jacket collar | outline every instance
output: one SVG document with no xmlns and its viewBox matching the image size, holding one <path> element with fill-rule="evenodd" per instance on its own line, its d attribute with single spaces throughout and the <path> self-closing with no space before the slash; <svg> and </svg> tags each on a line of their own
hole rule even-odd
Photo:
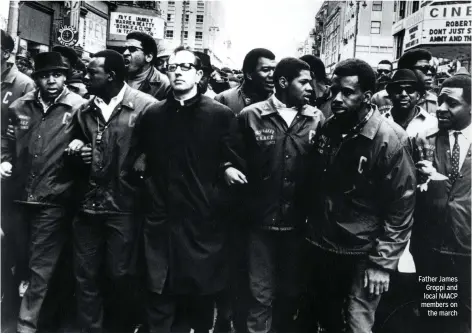
<svg viewBox="0 0 472 334">
<path fill-rule="evenodd" d="M 172 91 L 170 92 L 168 96 L 168 100 L 171 104 L 177 108 L 186 107 L 190 107 L 194 105 L 200 101 L 202 95 L 201 94 L 200 89 L 197 89 L 197 94 L 191 98 L 187 100 L 182 101 L 180 100 L 176 100 L 174 95 Z"/>
<path fill-rule="evenodd" d="M 123 88 L 121 89 L 124 89 L 124 93 L 123 98 L 120 104 L 118 105 L 122 106 L 125 106 L 130 109 L 134 111 L 135 106 L 131 93 L 133 89 L 128 85 L 125 83 Z M 98 97 L 94 96 L 93 98 L 89 100 L 89 107 L 91 108 L 87 108 L 83 111 L 93 110 L 96 109 L 96 104 L 95 99 Z"/>
<path fill-rule="evenodd" d="M 63 104 L 68 106 L 71 107 L 75 106 L 77 103 L 77 98 L 72 95 L 75 93 L 70 92 L 67 87 L 64 87 L 64 90 L 52 104 Z M 39 104 L 39 89 L 36 89 L 36 90 L 30 93 L 25 95 L 23 98 L 25 100 L 34 101 L 38 101 Z"/>
<path fill-rule="evenodd" d="M 377 133 L 380 126 L 384 119 L 380 113 L 377 108 L 377 106 L 372 105 L 372 108 L 374 108 L 373 114 L 372 115 L 367 121 L 360 131 L 359 134 L 371 140 L 374 138 Z"/>
<path fill-rule="evenodd" d="M 244 82 L 237 87 L 238 93 L 243 99 L 246 106 L 247 106 L 254 103 L 261 102 L 267 99 L 266 97 L 262 98 L 255 93 L 254 93 L 249 84 L 245 81 L 242 81 Z"/>
<path fill-rule="evenodd" d="M 270 115 L 274 113 L 276 113 L 278 108 L 287 108 L 285 104 L 284 104 L 275 97 L 274 93 L 269 99 L 267 99 L 262 107 L 261 117 Z M 304 105 L 304 106 L 297 110 L 300 114 L 301 115 L 309 117 L 313 117 L 315 116 L 315 112 L 317 109 L 307 104 Z"/>
</svg>

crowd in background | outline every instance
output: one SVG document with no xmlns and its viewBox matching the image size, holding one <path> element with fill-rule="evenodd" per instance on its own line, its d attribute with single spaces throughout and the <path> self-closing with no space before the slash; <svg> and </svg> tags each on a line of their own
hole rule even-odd
<svg viewBox="0 0 472 334">
<path fill-rule="evenodd" d="M 83 57 L 70 47 L 57 46 L 32 58 L 22 52 L 13 58 L 14 40 L 2 30 L 1 42 L 2 60 L 1 124 L 2 232 L 2 327 L 16 323 L 10 330 L 21 332 L 134 332 L 403 332 L 471 332 L 470 228 L 471 78 L 466 69 L 439 75 L 430 52 L 422 49 L 409 50 L 399 59 L 396 70 L 388 59 L 380 62 L 375 70 L 361 59 L 341 60 L 328 77 L 323 62 L 313 55 L 277 60 L 270 50 L 259 48 L 248 51 L 241 70 L 213 66 L 207 54 L 180 47 L 167 55 L 158 55 L 156 41 L 146 33 L 130 32 L 123 51 L 105 50 Z M 457 307 L 424 305 L 424 277 L 447 277 L 458 285 Z M 449 316 L 428 316 L 428 309 L 446 312 Z"/>
</svg>

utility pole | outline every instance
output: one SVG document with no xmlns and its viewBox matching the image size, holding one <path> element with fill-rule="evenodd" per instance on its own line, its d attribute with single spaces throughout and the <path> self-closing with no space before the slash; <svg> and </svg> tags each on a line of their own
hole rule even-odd
<svg viewBox="0 0 472 334">
<path fill-rule="evenodd" d="M 184 43 L 184 35 L 185 25 L 186 11 L 187 1 L 183 1 L 182 4 L 182 14 L 181 31 L 181 38 L 180 43 L 183 47 Z"/>
<path fill-rule="evenodd" d="M 360 5 L 360 1 L 358 0 L 356 2 L 356 12 L 355 31 L 354 39 L 353 54 L 353 58 L 357 57 L 356 56 L 357 40 L 358 31 L 359 17 Z M 365 2 L 364 0 L 362 5 L 364 9 L 365 7 L 366 9 L 367 5 L 366 0 Z M 354 5 L 352 1 L 351 1 L 349 5 L 352 7 Z"/>
<path fill-rule="evenodd" d="M 9 10 L 8 23 L 7 30 L 8 34 L 14 38 L 18 35 L 18 31 L 19 11 L 19 1 L 10 1 Z"/>
</svg>

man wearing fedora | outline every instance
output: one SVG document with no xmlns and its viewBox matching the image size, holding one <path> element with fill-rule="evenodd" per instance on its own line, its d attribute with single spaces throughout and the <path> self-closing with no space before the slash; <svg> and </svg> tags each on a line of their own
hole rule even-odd
<svg viewBox="0 0 472 334">
<path fill-rule="evenodd" d="M 393 105 L 384 115 L 387 118 L 391 119 L 404 128 L 410 137 L 416 136 L 419 132 L 428 128 L 437 126 L 437 118 L 418 105 L 419 101 L 426 92 L 425 87 L 414 72 L 408 69 L 398 69 L 395 73 L 390 83 L 385 86 Z"/>
<path fill-rule="evenodd" d="M 66 151 L 68 145 L 75 135 L 75 127 L 71 120 L 85 102 L 80 96 L 69 91 L 65 86 L 66 74 L 68 69 L 57 52 L 39 53 L 35 58 L 36 69 L 33 75 L 37 88 L 14 102 L 8 109 L 8 119 L 14 130 L 13 136 L 2 131 L 2 143 L 0 172 L 2 179 L 11 179 L 15 185 L 14 198 L 20 218 L 18 223 L 21 227 L 17 236 L 19 257 L 24 259 L 20 263 L 27 263 L 29 252 L 29 267 L 18 266 L 17 270 L 20 277 L 30 282 L 22 300 L 17 327 L 18 332 L 34 332 L 38 330 L 39 315 L 49 287 L 50 282 L 67 236 L 65 228 L 71 213 L 67 210 L 76 192 L 74 187 L 77 171 Z"/>
</svg>

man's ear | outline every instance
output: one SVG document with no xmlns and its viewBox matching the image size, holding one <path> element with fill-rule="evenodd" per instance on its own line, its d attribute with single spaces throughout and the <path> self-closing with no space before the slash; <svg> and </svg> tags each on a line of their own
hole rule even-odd
<svg viewBox="0 0 472 334">
<path fill-rule="evenodd" d="M 115 80 L 116 76 L 116 72 L 115 71 L 111 71 L 108 73 L 108 77 L 107 81 L 111 82 Z"/>
<path fill-rule="evenodd" d="M 148 63 L 152 64 L 154 57 L 152 53 L 150 54 L 145 54 L 145 61 Z"/>
<path fill-rule="evenodd" d="M 280 87 L 283 89 L 287 88 L 289 84 L 286 78 L 284 77 L 280 77 L 278 81 Z"/>
<path fill-rule="evenodd" d="M 6 62 L 11 56 L 11 51 L 9 50 L 3 50 L 2 54 L 2 58 L 4 58 L 1 60 Z"/>
<path fill-rule="evenodd" d="M 364 97 L 363 102 L 367 104 L 370 104 L 371 103 L 371 99 L 373 95 L 371 91 L 370 90 L 365 92 L 364 93 Z"/>
</svg>

